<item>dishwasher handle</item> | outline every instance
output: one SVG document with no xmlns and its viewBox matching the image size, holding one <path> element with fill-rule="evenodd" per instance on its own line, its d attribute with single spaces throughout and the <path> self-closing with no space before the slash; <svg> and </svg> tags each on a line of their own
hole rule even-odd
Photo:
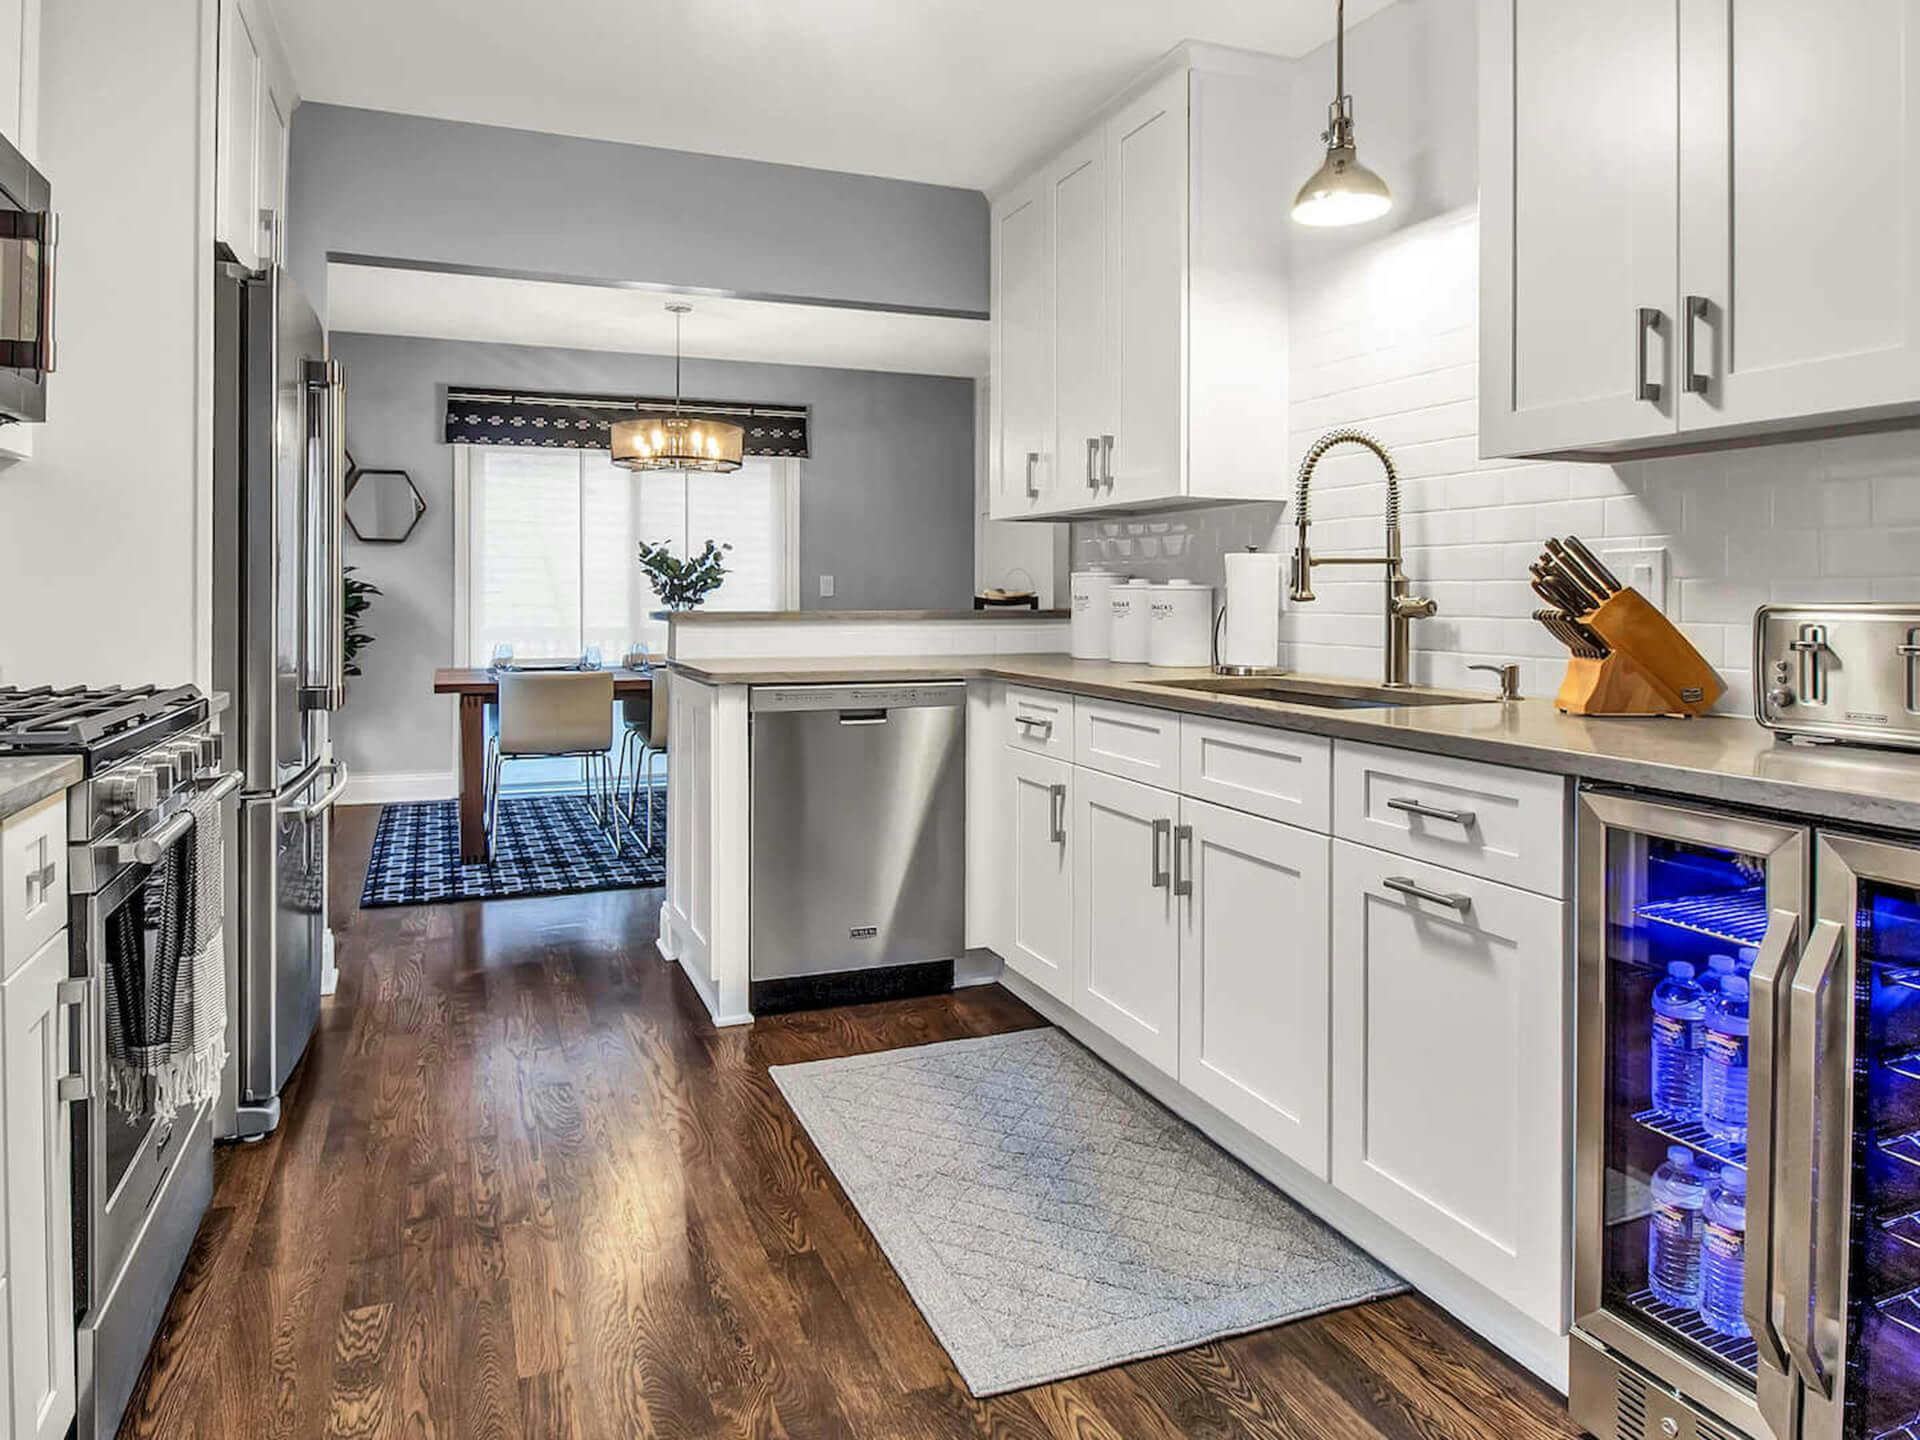
<svg viewBox="0 0 1920 1440">
<path fill-rule="evenodd" d="M 885 725 L 890 717 L 885 709 L 873 709 L 875 710 L 841 711 L 838 717 L 838 723 L 843 726 L 860 726 Z"/>
</svg>

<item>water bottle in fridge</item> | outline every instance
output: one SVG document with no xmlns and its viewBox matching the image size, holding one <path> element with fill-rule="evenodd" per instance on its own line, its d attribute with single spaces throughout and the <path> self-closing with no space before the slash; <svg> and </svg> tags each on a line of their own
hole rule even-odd
<svg viewBox="0 0 1920 1440">
<path fill-rule="evenodd" d="M 1726 1336 L 1745 1337 L 1751 1333 L 1744 1316 L 1745 1210 L 1746 1175 L 1729 1166 L 1708 1189 L 1703 1206 L 1701 1318 L 1711 1329 Z"/>
<path fill-rule="evenodd" d="M 1650 1184 L 1653 1200 L 1648 1242 L 1648 1274 L 1650 1291 L 1663 1304 L 1685 1310 L 1697 1310 L 1702 1300 L 1701 1257 L 1704 1201 L 1713 1173 L 1688 1147 L 1675 1145 L 1667 1150 L 1668 1160 L 1655 1171 Z"/>
<path fill-rule="evenodd" d="M 1708 995 L 1694 979 L 1695 971 L 1692 964 L 1678 960 L 1667 965 L 1667 977 L 1655 987 L 1652 1002 L 1652 1100 L 1655 1107 L 1678 1117 L 1698 1119 L 1701 1107 L 1701 1050 Z"/>
<path fill-rule="evenodd" d="M 1727 976 L 1720 981 L 1719 992 L 1708 1002 L 1702 1053 L 1701 1121 L 1708 1132 L 1719 1139 L 1744 1146 L 1747 1135 L 1749 1008 L 1749 981 L 1741 976 Z"/>
</svg>

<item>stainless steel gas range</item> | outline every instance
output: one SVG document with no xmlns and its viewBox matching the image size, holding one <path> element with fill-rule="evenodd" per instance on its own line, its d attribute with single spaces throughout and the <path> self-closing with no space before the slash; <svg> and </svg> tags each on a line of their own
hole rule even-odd
<svg viewBox="0 0 1920 1440">
<path fill-rule="evenodd" d="M 221 809 L 229 856 L 241 775 L 224 769 L 208 701 L 195 686 L 168 689 L 0 688 L 0 754 L 73 753 L 85 762 L 85 778 L 69 793 L 70 974 L 84 985 L 76 1047 L 83 1083 L 73 1096 L 74 1248 L 79 1440 L 113 1437 L 212 1194 L 213 1102 L 167 1121 L 129 1119 L 106 1083 L 107 934 L 115 916 L 132 907 L 139 913 L 169 851 L 192 835 L 188 801 L 202 791 L 230 801 Z M 237 893 L 229 857 L 228 905 Z"/>
</svg>

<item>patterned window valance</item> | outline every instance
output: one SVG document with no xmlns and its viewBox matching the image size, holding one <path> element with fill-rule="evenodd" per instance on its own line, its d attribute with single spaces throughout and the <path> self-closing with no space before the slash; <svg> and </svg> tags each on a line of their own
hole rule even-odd
<svg viewBox="0 0 1920 1440">
<path fill-rule="evenodd" d="M 673 407 L 672 398 L 521 394 L 452 386 L 448 387 L 444 438 L 447 443 L 610 449 L 610 426 L 640 409 L 667 410 Z M 809 411 L 807 407 L 731 404 L 722 402 L 683 400 L 680 407 L 687 413 L 723 417 L 743 426 L 746 456 L 807 458 L 809 451 Z"/>
</svg>

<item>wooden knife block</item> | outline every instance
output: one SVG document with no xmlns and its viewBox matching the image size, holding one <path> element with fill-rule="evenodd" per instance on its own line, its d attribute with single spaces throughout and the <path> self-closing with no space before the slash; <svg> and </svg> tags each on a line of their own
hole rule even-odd
<svg viewBox="0 0 1920 1440">
<path fill-rule="evenodd" d="M 1613 652 L 1603 660 L 1572 658 L 1556 700 L 1559 710 L 1575 715 L 1696 715 L 1708 712 L 1726 688 L 1716 673 L 1678 629 L 1636 591 L 1626 587 L 1580 619 L 1604 639 Z"/>
</svg>

